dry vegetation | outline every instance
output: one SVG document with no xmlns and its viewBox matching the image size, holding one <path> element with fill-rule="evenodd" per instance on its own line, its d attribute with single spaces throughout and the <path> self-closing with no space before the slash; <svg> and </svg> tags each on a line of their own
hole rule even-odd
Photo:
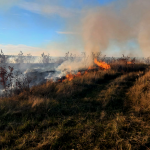
<svg viewBox="0 0 150 150">
<path fill-rule="evenodd" d="M 88 72 L 82 76 L 75 78 L 71 81 L 65 81 L 61 83 L 49 81 L 45 84 L 33 87 L 28 91 L 21 92 L 20 94 L 7 98 L 0 98 L 0 150 L 10 149 L 19 150 L 28 149 L 43 150 L 47 149 L 62 150 L 72 149 L 76 150 L 85 149 L 92 149 L 97 150 L 101 149 L 106 150 L 110 149 L 113 150 L 129 150 L 133 149 L 146 150 L 150 148 L 150 126 L 149 121 L 150 115 L 150 101 L 149 103 L 150 96 L 149 92 L 150 86 L 150 75 L 149 66 L 144 64 L 126 65 L 119 65 L 112 62 L 111 67 L 112 69 L 104 71 L 101 70 Z"/>
</svg>

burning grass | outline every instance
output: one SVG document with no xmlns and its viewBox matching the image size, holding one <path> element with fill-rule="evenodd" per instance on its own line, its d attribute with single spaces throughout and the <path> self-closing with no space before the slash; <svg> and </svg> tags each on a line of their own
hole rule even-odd
<svg viewBox="0 0 150 150">
<path fill-rule="evenodd" d="M 150 145 L 149 139 L 150 135 L 149 114 L 150 107 L 149 98 L 149 83 L 150 73 L 147 66 L 142 64 L 136 65 L 130 64 L 121 66 L 121 69 L 118 68 L 119 64 L 106 64 L 99 61 L 100 66 L 93 69 L 85 70 L 84 73 L 80 72 L 76 74 L 69 74 L 63 82 L 57 82 L 49 81 L 45 84 L 32 87 L 29 91 L 25 91 L 17 95 L 7 98 L 0 98 L 0 149 L 53 149 L 55 150 L 62 149 L 116 149 L 120 150 L 125 149 L 148 149 Z M 101 63 L 106 67 L 102 69 Z"/>
<path fill-rule="evenodd" d="M 99 62 L 95 57 L 94 62 L 95 64 L 100 67 L 104 69 L 110 69 L 111 68 L 109 64 L 108 66 L 108 64 L 104 62 Z"/>
<path fill-rule="evenodd" d="M 64 82 L 66 80 L 70 81 L 74 79 L 75 78 L 81 77 L 82 76 L 88 73 L 88 72 L 92 72 L 90 71 L 94 72 L 102 70 L 107 70 L 111 68 L 110 65 L 109 65 L 106 63 L 101 61 L 99 62 L 95 57 L 94 62 L 98 67 L 92 66 L 88 67 L 88 69 L 86 69 L 79 71 L 75 74 L 71 73 L 72 72 L 68 73 L 67 74 L 67 75 L 61 79 L 58 80 L 58 82 Z"/>
</svg>

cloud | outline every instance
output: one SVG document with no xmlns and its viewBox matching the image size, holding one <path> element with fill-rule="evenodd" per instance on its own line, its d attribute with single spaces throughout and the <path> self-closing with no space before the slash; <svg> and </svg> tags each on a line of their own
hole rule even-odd
<svg viewBox="0 0 150 150">
<path fill-rule="evenodd" d="M 4 5 L 2 6 L 6 5 L 10 5 L 18 2 L 20 0 L 10 0 L 12 1 L 8 0 L 0 0 L 0 6 Z"/>
<path fill-rule="evenodd" d="M 65 53 L 69 52 L 76 56 L 81 54 L 81 47 L 78 41 L 77 41 L 73 39 L 71 40 L 70 38 L 69 40 L 56 42 L 50 42 L 43 47 L 51 54 L 49 55 L 56 56 L 61 56 L 59 57 L 65 56 Z"/>
<path fill-rule="evenodd" d="M 17 54 L 21 50 L 28 53 L 33 51 L 33 55 L 38 53 L 39 56 L 42 51 L 48 52 L 52 55 L 64 55 L 66 51 L 72 51 L 73 52 L 85 49 L 86 52 L 90 52 L 94 51 L 96 52 L 101 50 L 105 54 L 105 49 L 109 55 L 113 54 L 115 55 L 114 51 L 117 53 L 113 48 L 115 48 L 109 44 L 113 41 L 119 48 L 120 52 L 119 55 L 123 52 L 128 55 L 128 53 L 135 53 L 135 48 L 134 50 L 130 49 L 130 45 L 126 45 L 129 41 L 134 40 L 137 45 L 139 49 L 141 48 L 144 55 L 146 56 L 150 55 L 150 16 L 149 18 L 150 10 L 150 0 L 124 0 L 126 1 L 119 0 L 102 6 L 94 5 L 97 0 L 92 1 L 93 4 L 91 5 L 84 0 L 77 0 L 71 1 L 71 7 L 68 7 L 64 4 L 62 5 L 63 0 L 57 0 L 53 1 L 49 0 L 33 0 L 29 1 L 21 0 L 12 0 L 10 4 L 10 0 L 0 0 L 0 6 L 10 6 L 15 5 L 25 10 L 38 14 L 47 16 L 56 15 L 63 17 L 65 25 L 66 25 L 63 31 L 56 31 L 57 34 L 70 35 L 76 35 L 74 36 L 66 36 L 64 40 L 64 44 L 60 43 L 52 44 L 50 42 L 46 48 L 40 48 L 30 47 L 23 45 L 14 46 L 10 45 L 4 46 L 9 53 L 12 48 Z M 70 3 L 65 0 L 64 1 L 70 6 Z M 55 53 L 57 50 L 57 54 Z"/>
<path fill-rule="evenodd" d="M 36 2 L 23 2 L 19 4 L 18 3 L 18 7 L 19 7 L 26 10 L 30 11 L 34 13 L 45 15 L 49 15 L 56 14 L 62 17 L 67 17 L 65 18 L 71 17 L 76 14 L 78 13 L 78 11 L 68 8 L 62 7 L 64 6 L 59 5 L 59 3 L 55 4 L 56 5 L 49 3 L 51 2 L 45 1 L 38 1 Z"/>
<path fill-rule="evenodd" d="M 69 46 L 68 44 L 59 42 L 59 43 L 52 42 L 44 46 L 43 47 L 43 48 L 38 47 L 34 47 L 25 45 L 12 45 L 10 44 L 6 45 L 0 44 L 0 50 L 1 48 L 4 53 L 4 54 L 9 55 L 18 55 L 21 50 L 25 56 L 26 55 L 30 53 L 31 55 L 36 56 L 41 56 L 42 53 L 48 54 L 48 52 L 51 56 L 60 57 L 65 56 L 65 53 L 69 51 L 71 51 L 69 52 L 77 55 L 81 55 L 79 54 L 81 53 L 79 47 L 75 49 L 74 45 L 70 44 Z"/>
<path fill-rule="evenodd" d="M 47 50 L 42 48 L 28 46 L 26 45 L 12 45 L 10 44 L 6 45 L 0 44 L 0 49 L 2 49 L 4 53 L 4 54 L 9 55 L 18 55 L 18 54 L 21 50 L 24 54 L 25 55 L 29 54 L 30 53 L 34 56 L 39 56 L 42 54 L 40 53 L 47 52 Z"/>
<path fill-rule="evenodd" d="M 1 10 L 6 10 L 15 5 L 21 2 L 23 0 L 0 0 L 0 6 Z"/>
</svg>

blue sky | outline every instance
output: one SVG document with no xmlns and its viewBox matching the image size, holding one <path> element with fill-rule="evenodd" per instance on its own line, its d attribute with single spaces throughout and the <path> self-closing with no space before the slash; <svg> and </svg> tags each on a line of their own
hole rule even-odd
<svg viewBox="0 0 150 150">
<path fill-rule="evenodd" d="M 20 50 L 25 50 L 24 53 L 30 53 L 34 55 L 39 55 L 44 51 L 54 54 L 53 50 L 48 50 L 49 45 L 54 45 L 56 47 L 63 45 L 67 44 L 67 40 L 71 38 L 73 39 L 75 35 L 71 32 L 75 31 L 66 30 L 66 26 L 68 26 L 68 21 L 74 18 L 78 18 L 81 14 L 82 10 L 86 7 L 103 6 L 115 0 L 70 0 L 72 1 L 64 0 L 54 0 L 56 1 L 48 0 L 12 0 L 12 3 L 8 0 L 0 0 L 0 8 L 1 6 L 0 13 L 0 48 L 7 54 L 14 54 L 19 53 Z M 61 54 L 65 53 L 65 49 L 63 49 Z M 22 49 L 23 45 L 27 48 Z M 12 50 L 13 46 L 17 49 Z M 67 50 L 70 48 L 66 48 L 66 52 Z M 82 50 L 81 46 L 79 49 Z M 77 45 L 81 45 L 80 43 Z M 37 47 L 37 52 L 36 50 Z M 58 46 L 57 45 L 58 42 Z"/>
<path fill-rule="evenodd" d="M 15 55 L 22 51 L 25 55 L 30 53 L 35 56 L 40 56 L 43 52 L 48 53 L 52 56 L 63 56 L 69 51 L 78 55 L 85 50 L 85 39 L 88 41 L 90 38 L 95 43 L 94 39 L 91 35 L 95 36 L 96 32 L 88 31 L 89 35 L 89 39 L 83 36 L 83 29 L 82 25 L 89 13 L 96 11 L 98 7 L 99 11 L 98 18 L 100 15 L 100 20 L 104 18 L 104 23 L 100 23 L 101 27 L 106 26 L 106 28 L 103 36 L 99 38 L 99 36 L 103 30 L 99 29 L 99 24 L 97 27 L 99 31 L 98 36 L 99 40 L 96 46 L 91 47 L 91 49 L 103 42 L 103 37 L 104 35 L 104 45 L 109 42 L 109 38 L 113 40 L 116 39 L 122 38 L 120 34 L 126 30 L 132 25 L 132 29 L 137 23 L 138 27 L 141 24 L 137 16 L 142 15 L 137 11 L 133 11 L 134 5 L 129 6 L 129 15 L 127 8 L 127 12 L 122 11 L 126 5 L 124 4 L 129 4 L 131 0 L 10 0 L 0 0 L 0 48 L 7 54 Z M 139 43 L 143 46 L 145 46 L 145 41 L 143 41 L 143 37 L 147 37 L 147 32 L 141 32 L 139 37 L 138 33 L 135 35 L 127 35 L 132 39 L 130 40 L 126 39 L 126 45 L 122 47 L 127 47 L 130 49 L 139 49 L 138 38 L 143 42 Z M 112 54 L 116 55 L 116 53 L 121 54 L 123 52 L 117 53 L 122 49 L 115 44 L 122 45 L 120 43 L 115 41 L 114 44 L 111 40 L 110 44 L 107 44 L 106 54 L 110 54 L 110 49 L 113 49 L 111 53 Z M 93 28 L 99 21 L 93 23 L 92 27 L 88 27 L 89 30 L 93 30 Z M 110 12 L 111 6 L 115 6 L 115 11 Z M 117 24 L 112 22 L 115 20 L 121 25 L 117 27 Z M 132 0 L 135 2 L 140 2 L 140 0 Z M 127 27 L 122 27 L 125 23 Z M 105 32 L 110 32 L 110 34 L 107 38 L 108 33 Z M 120 16 L 119 11 L 123 12 Z M 144 29 L 143 27 L 139 30 L 141 31 Z M 133 31 L 128 29 L 129 33 Z M 111 14 L 115 13 L 115 17 Z M 97 15 L 95 12 L 95 18 Z M 131 13 L 131 19 L 129 16 Z M 92 14 L 90 20 L 92 20 Z M 148 0 L 144 0 L 145 2 Z M 145 9 L 145 5 L 143 8 Z"/>
</svg>

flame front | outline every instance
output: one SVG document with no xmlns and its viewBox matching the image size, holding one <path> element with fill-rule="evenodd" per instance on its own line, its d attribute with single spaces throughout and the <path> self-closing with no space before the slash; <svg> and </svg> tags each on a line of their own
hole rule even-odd
<svg viewBox="0 0 150 150">
<path fill-rule="evenodd" d="M 104 69 L 110 69 L 110 65 L 108 65 L 108 64 L 104 62 L 99 62 L 95 57 L 94 62 L 95 64 Z"/>
<path fill-rule="evenodd" d="M 74 75 L 72 74 L 71 73 L 66 75 L 66 79 L 70 80 L 69 81 L 73 80 L 74 77 L 80 77 L 81 76 L 81 72 L 78 72 L 78 73 Z"/>
<path fill-rule="evenodd" d="M 127 62 L 127 64 L 132 64 L 132 62 Z"/>
<path fill-rule="evenodd" d="M 74 75 L 70 73 L 71 74 L 67 74 L 66 77 L 70 82 L 74 77 Z"/>
<path fill-rule="evenodd" d="M 73 80 L 75 77 L 79 77 L 83 75 L 88 73 L 88 70 L 97 69 L 94 67 L 90 66 L 85 72 L 81 74 L 81 72 L 79 72 L 76 74 L 74 74 L 70 73 L 66 75 L 66 79 L 69 81 Z M 100 67 L 104 69 L 110 69 L 110 65 L 108 65 L 108 64 L 104 62 L 99 62 L 95 57 L 94 62 L 94 63 L 98 65 Z M 62 82 L 65 81 L 64 79 Z M 70 68 L 70 70 L 71 70 L 71 69 Z"/>
</svg>

